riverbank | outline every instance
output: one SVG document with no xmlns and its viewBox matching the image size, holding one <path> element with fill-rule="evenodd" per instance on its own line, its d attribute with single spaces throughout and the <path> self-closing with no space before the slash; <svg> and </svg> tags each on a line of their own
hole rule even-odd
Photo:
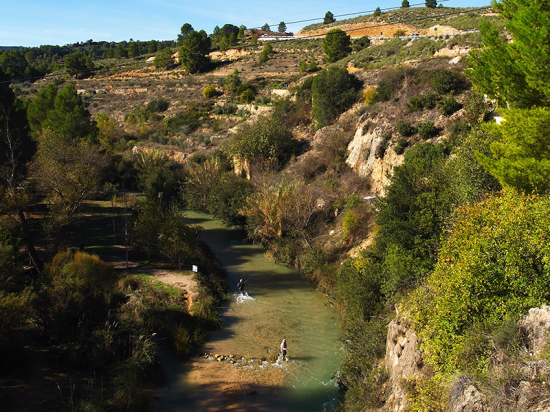
<svg viewBox="0 0 550 412">
<path fill-rule="evenodd" d="M 320 293 L 295 270 L 265 260 L 265 249 L 245 241 L 245 233 L 233 230 L 203 213 L 187 212 L 186 222 L 204 227 L 201 240 L 206 243 L 227 272 L 229 286 L 233 294 L 221 309 L 223 328 L 209 333 L 200 353 L 226 355 L 226 360 L 218 361 L 216 356 L 192 358 L 185 362 L 174 358 L 169 354 L 163 354 L 163 364 L 166 380 L 165 386 L 157 390 L 156 412 L 227 410 L 236 411 L 303 411 L 334 410 L 338 403 L 336 399 L 338 390 L 332 375 L 337 371 L 340 358 L 339 328 L 337 315 Z M 290 362 L 277 363 L 280 342 L 284 337 L 288 342 Z M 237 292 L 237 283 L 241 278 L 248 281 L 246 286 L 249 297 L 243 300 Z"/>
</svg>

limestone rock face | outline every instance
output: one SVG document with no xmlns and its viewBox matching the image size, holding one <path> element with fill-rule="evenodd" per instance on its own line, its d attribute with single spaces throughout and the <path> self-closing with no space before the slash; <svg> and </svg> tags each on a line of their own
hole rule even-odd
<svg viewBox="0 0 550 412">
<path fill-rule="evenodd" d="M 546 344 L 548 343 L 550 336 L 549 330 L 550 326 L 550 306 L 543 306 L 540 308 L 530 308 L 528 315 L 523 318 L 518 322 L 518 326 L 523 329 L 524 329 L 528 337 L 529 343 L 529 349 L 533 356 L 538 356 Z"/>
<path fill-rule="evenodd" d="M 457 379 L 451 386 L 449 405 L 448 412 L 489 412 L 486 398 L 474 385 L 470 378 L 463 376 Z"/>
<path fill-rule="evenodd" d="M 372 193 L 376 195 L 384 195 L 384 188 L 390 183 L 390 177 L 393 173 L 393 168 L 402 164 L 404 159 L 404 155 L 398 155 L 388 145 L 384 131 L 390 126 L 388 125 L 378 125 L 370 130 L 370 123 L 366 120 L 357 130 L 354 137 L 348 146 L 348 156 L 346 163 L 362 177 L 370 177 L 372 181 Z"/>
<path fill-rule="evenodd" d="M 389 411 L 397 412 L 406 411 L 408 407 L 407 394 L 403 381 L 412 376 L 418 376 L 423 366 L 422 356 L 418 348 L 418 341 L 415 332 L 408 328 L 406 323 L 398 320 L 395 320 L 389 323 L 387 337 L 385 363 L 387 369 L 390 374 L 390 383 L 391 393 L 384 407 Z"/>
</svg>

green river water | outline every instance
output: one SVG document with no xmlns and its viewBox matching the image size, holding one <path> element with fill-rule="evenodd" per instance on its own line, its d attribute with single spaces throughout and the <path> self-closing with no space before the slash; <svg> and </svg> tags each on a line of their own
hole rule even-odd
<svg viewBox="0 0 550 412">
<path fill-rule="evenodd" d="M 257 393 L 256 397 L 264 396 L 261 411 L 333 411 L 337 405 L 337 386 L 333 376 L 337 371 L 340 360 L 340 337 L 336 312 L 319 292 L 295 270 L 267 261 L 264 257 L 265 249 L 245 241 L 244 232 L 231 229 L 208 215 L 195 212 L 186 212 L 186 222 L 204 227 L 202 239 L 211 248 L 227 271 L 232 297 L 222 310 L 224 328 L 209 335 L 203 351 L 211 353 L 237 354 L 248 359 L 252 358 L 259 359 L 276 353 L 283 338 L 287 340 L 289 363 L 265 364 L 265 367 L 287 368 L 289 372 L 282 387 Z M 189 364 L 171 358 L 167 355 L 163 361 L 167 377 L 167 385 L 157 391 L 160 401 L 156 403 L 155 411 L 162 412 L 187 411 L 201 411 L 201 391 L 187 380 Z M 245 287 L 251 299 L 239 299 L 237 291 L 237 283 L 240 278 L 249 279 Z"/>
</svg>

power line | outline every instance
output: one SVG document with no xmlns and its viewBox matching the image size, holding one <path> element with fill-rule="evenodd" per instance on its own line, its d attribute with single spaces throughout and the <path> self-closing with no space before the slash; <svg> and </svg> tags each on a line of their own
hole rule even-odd
<svg viewBox="0 0 550 412">
<path fill-rule="evenodd" d="M 386 27 L 394 25 L 437 18 L 466 13 L 473 10 L 480 11 L 492 9 L 491 5 L 479 8 L 475 8 L 453 12 L 404 20 L 392 23 L 383 23 L 375 25 L 370 25 L 346 30 L 346 32 L 353 32 L 370 28 Z M 259 47 L 259 45 L 244 45 L 244 46 L 229 48 L 223 51 L 234 50 L 240 50 Z M 324 35 L 312 35 L 308 36 L 301 36 L 297 38 L 293 38 L 293 40 L 305 40 L 319 38 Z M 90 69 L 77 71 L 77 74 L 84 74 L 99 71 L 106 68 L 94 68 Z M 14 79 L 18 82 L 21 82 L 45 78 L 47 76 L 38 76 L 34 77 L 29 77 L 21 79 Z M 109 69 L 113 69 L 127 67 L 133 64 L 129 63 L 107 67 Z M 49 77 L 58 76 L 62 76 L 70 73 L 66 72 L 60 72 L 52 73 Z M 339 17 L 366 13 L 367 12 L 358 12 L 336 16 Z M 285 42 L 289 40 L 274 40 L 269 43 L 273 44 Z M 14 81 L 13 79 L 8 81 L 0 81 L 0 84 L 11 83 Z M 157 59 L 156 61 L 164 61 L 173 60 L 172 58 Z M 391 10 L 400 9 L 400 7 L 390 8 L 383 10 Z M 451 0 L 442 0 L 439 2 L 450 1 Z M 299 22 L 312 21 L 310 20 L 305 20 Z M 314 20 L 320 20 L 323 18 L 313 19 Z M 420 5 L 421 4 L 416 4 L 413 6 Z"/>
</svg>

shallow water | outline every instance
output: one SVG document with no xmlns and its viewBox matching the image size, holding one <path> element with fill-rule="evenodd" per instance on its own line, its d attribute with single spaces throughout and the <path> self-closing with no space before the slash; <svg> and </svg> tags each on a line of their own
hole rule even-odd
<svg viewBox="0 0 550 412">
<path fill-rule="evenodd" d="M 227 270 L 229 284 L 233 295 L 222 310 L 224 328 L 209 335 L 205 347 L 205 352 L 259 359 L 277 354 L 283 338 L 287 340 L 289 363 L 281 366 L 290 370 L 282 388 L 259 392 L 257 397 L 266 396 L 261 409 L 267 411 L 333 411 L 337 405 L 337 387 L 332 375 L 337 371 L 340 358 L 340 346 L 337 314 L 328 304 L 321 294 L 295 270 L 275 264 L 264 259 L 265 248 L 245 242 L 245 232 L 233 230 L 205 214 L 188 211 L 186 220 L 191 224 L 201 225 L 205 230 L 201 239 L 207 243 Z M 157 402 L 155 410 L 159 412 L 193 410 L 200 410 L 200 391 L 192 386 L 186 378 L 186 365 L 175 362 L 167 369 L 168 385 L 160 391 L 161 402 Z M 241 296 L 237 290 L 237 283 L 241 278 L 247 280 L 246 287 L 247 295 Z"/>
</svg>

